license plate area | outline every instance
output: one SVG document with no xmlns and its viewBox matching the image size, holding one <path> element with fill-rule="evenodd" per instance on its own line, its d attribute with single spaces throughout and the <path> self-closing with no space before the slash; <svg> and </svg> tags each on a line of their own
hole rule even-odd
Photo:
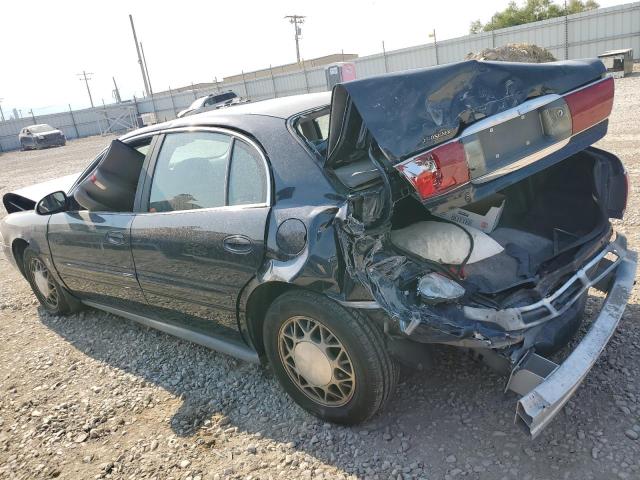
<svg viewBox="0 0 640 480">
<path fill-rule="evenodd" d="M 537 160 L 550 153 L 556 148 L 561 148 L 571 135 L 571 117 L 564 99 L 560 99 L 534 109 L 524 112 L 505 120 L 474 131 L 471 135 L 464 136 L 460 139 L 464 146 L 470 173 L 470 178 L 473 183 L 481 183 Z"/>
</svg>

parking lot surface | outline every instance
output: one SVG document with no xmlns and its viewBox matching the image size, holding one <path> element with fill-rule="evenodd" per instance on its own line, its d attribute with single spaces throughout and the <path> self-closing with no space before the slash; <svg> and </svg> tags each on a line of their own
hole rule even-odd
<svg viewBox="0 0 640 480">
<path fill-rule="evenodd" d="M 640 297 L 636 286 L 619 328 L 598 363 L 560 415 L 534 442 L 528 439 L 513 423 L 517 395 L 503 393 L 505 380 L 458 349 L 437 348 L 433 369 L 405 374 L 388 409 L 360 428 L 347 428 L 326 424 L 305 413 L 286 396 L 269 372 L 108 314 L 90 310 L 68 317 L 50 317 L 40 309 L 25 280 L 2 258 L 0 262 L 0 478 L 17 479 L 50 478 L 186 479 L 243 478 L 355 478 L 582 479 L 640 478 Z M 633 190 L 625 219 L 614 226 L 628 237 L 632 249 L 640 250 L 640 73 L 616 82 L 616 99 L 608 136 L 598 145 L 622 157 L 630 175 Z M 32 152 L 0 153 L 0 193 L 81 170 L 112 138 L 94 137 L 69 142 L 66 147 Z M 602 298 L 595 294 L 588 300 L 586 326 Z"/>
</svg>

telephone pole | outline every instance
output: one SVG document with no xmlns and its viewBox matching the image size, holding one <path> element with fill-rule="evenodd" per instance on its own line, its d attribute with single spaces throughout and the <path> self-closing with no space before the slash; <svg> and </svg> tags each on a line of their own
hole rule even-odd
<svg viewBox="0 0 640 480">
<path fill-rule="evenodd" d="M 130 21 L 137 53 L 138 58 L 138 62 L 140 66 L 141 72 L 143 79 L 145 91 L 147 96 L 151 95 L 148 82 L 142 58 L 138 41 L 132 16 L 133 15 L 129 14 Z"/>
<path fill-rule="evenodd" d="M 113 82 L 114 86 L 113 96 L 117 104 L 122 102 L 119 90 L 115 77 L 112 77 Z"/>
<path fill-rule="evenodd" d="M 295 35 L 296 52 L 297 58 L 297 63 L 301 62 L 299 43 L 299 39 L 301 35 L 301 28 L 298 26 L 304 23 L 305 16 L 297 15 L 289 15 L 284 17 L 285 19 L 289 19 L 290 23 L 294 25 Z"/>
<path fill-rule="evenodd" d="M 432 32 L 428 34 L 429 38 L 433 38 L 434 44 L 435 53 L 436 61 L 436 65 L 439 65 L 438 50 L 438 46 L 437 41 L 435 27 Z"/>
<path fill-rule="evenodd" d="M 88 73 L 83 70 L 83 72 L 76 75 L 83 78 L 80 78 L 80 80 L 85 82 L 90 101 L 92 109 L 94 106 L 90 89 L 88 82 L 91 78 L 90 75 L 94 74 L 90 72 Z"/>
<path fill-rule="evenodd" d="M 143 65 L 144 63 L 144 69 L 145 71 L 148 84 L 150 93 L 153 94 L 152 85 L 151 85 L 147 62 L 146 63 L 146 58 L 142 42 L 140 42 L 140 47 L 142 55 Z"/>
</svg>

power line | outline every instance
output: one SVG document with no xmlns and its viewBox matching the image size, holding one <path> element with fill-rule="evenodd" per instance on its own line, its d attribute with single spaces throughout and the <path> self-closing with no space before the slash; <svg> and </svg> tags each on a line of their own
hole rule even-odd
<svg viewBox="0 0 640 480">
<path fill-rule="evenodd" d="M 294 25 L 295 35 L 296 53 L 297 59 L 297 63 L 301 62 L 299 43 L 299 39 L 301 35 L 301 28 L 298 26 L 304 23 L 305 16 L 297 15 L 289 15 L 284 17 L 285 19 L 289 19 L 290 23 Z"/>
<path fill-rule="evenodd" d="M 88 81 L 92 78 L 89 76 L 94 74 L 90 72 L 89 73 L 83 70 L 83 72 L 76 75 L 83 78 L 80 78 L 80 80 L 85 82 L 87 90 L 91 105 L 93 109 L 94 105 Z"/>
</svg>

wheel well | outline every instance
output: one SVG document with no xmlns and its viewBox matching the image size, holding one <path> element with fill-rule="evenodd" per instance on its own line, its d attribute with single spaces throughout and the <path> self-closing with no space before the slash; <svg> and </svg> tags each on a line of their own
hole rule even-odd
<svg viewBox="0 0 640 480">
<path fill-rule="evenodd" d="M 25 274 L 24 270 L 23 259 L 24 252 L 28 246 L 28 242 L 23 239 L 18 238 L 14 240 L 12 244 L 12 252 L 17 265 L 23 275 Z"/>
<path fill-rule="evenodd" d="M 252 292 L 247 302 L 246 311 L 246 322 L 250 338 L 259 355 L 263 356 L 264 352 L 263 336 L 262 327 L 266 312 L 276 298 L 288 291 L 299 287 L 283 282 L 269 282 L 258 287 Z"/>
</svg>

